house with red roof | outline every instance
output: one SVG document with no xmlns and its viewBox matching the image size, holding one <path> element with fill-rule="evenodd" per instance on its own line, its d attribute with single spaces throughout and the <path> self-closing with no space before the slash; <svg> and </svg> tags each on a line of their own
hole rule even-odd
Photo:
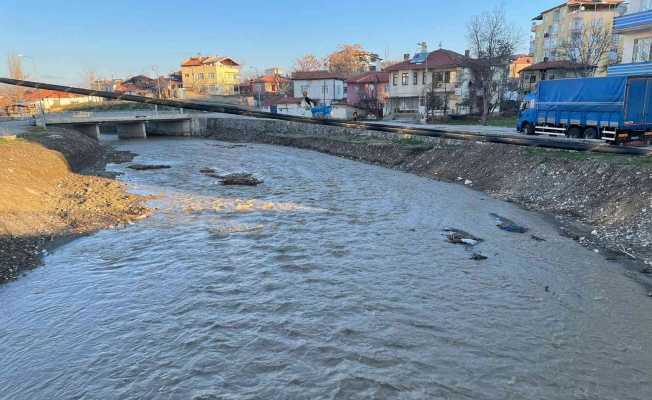
<svg viewBox="0 0 652 400">
<path fill-rule="evenodd" d="M 373 114 L 378 118 L 382 118 L 384 108 L 389 95 L 388 90 L 389 78 L 390 74 L 385 71 L 370 71 L 356 75 L 348 79 L 347 84 L 347 104 L 354 107 L 367 111 Z"/>
<path fill-rule="evenodd" d="M 240 83 L 240 64 L 230 57 L 214 56 L 196 56 L 183 61 L 181 65 L 181 76 L 183 84 L 183 88 L 192 93 L 197 94 L 222 95 L 227 96 L 238 94 Z"/>
<path fill-rule="evenodd" d="M 277 74 L 259 76 L 258 78 L 252 80 L 252 92 L 254 96 L 265 95 L 276 95 L 290 93 L 292 81 L 288 78 Z"/>
<path fill-rule="evenodd" d="M 471 112 L 471 108 L 468 104 L 471 93 L 472 73 L 467 63 L 467 56 L 458 53 L 450 50 L 440 49 L 430 52 L 424 47 L 412 57 L 408 54 L 404 55 L 404 61 L 385 68 L 385 72 L 389 73 L 388 95 L 387 108 L 388 112 L 395 115 L 405 113 L 424 115 L 426 108 L 426 99 L 429 95 L 436 96 L 440 99 L 436 112 L 444 114 L 467 114 Z"/>
</svg>

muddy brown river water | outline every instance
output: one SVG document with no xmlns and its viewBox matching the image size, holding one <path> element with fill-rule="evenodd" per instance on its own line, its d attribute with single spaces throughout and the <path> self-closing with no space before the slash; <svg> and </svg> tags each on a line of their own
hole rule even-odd
<svg viewBox="0 0 652 400">
<path fill-rule="evenodd" d="M 641 286 L 624 275 L 622 267 L 560 235 L 547 219 L 466 188 L 308 151 L 263 145 L 232 146 L 220 142 L 196 139 L 156 139 L 118 143 L 119 149 L 138 152 L 137 163 L 171 164 L 170 170 L 134 171 L 123 165 L 111 166 L 135 192 L 161 194 L 152 204 L 161 210 L 149 219 L 120 230 L 108 230 L 70 242 L 45 257 L 44 266 L 0 288 L 0 399 L 620 399 L 652 399 L 652 303 Z M 198 171 L 207 166 L 221 172 L 250 171 L 265 181 L 259 187 L 224 187 Z M 447 242 L 443 229 L 458 228 L 485 240 L 471 249 Z M 494 213 L 528 228 L 527 234 L 499 230 Z M 470 259 L 474 251 L 489 257 L 484 262 Z M 546 242 L 531 239 L 532 233 Z"/>
</svg>

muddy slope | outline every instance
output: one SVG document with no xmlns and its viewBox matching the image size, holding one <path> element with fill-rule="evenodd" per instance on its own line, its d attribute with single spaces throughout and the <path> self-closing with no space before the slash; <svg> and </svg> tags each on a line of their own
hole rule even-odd
<svg viewBox="0 0 652 400">
<path fill-rule="evenodd" d="M 148 211 L 143 202 L 143 198 L 127 193 L 124 186 L 115 180 L 89 175 L 81 175 L 73 171 L 92 172 L 94 167 L 103 168 L 107 155 L 107 149 L 97 142 L 74 131 L 62 130 L 52 130 L 32 133 L 16 138 L 0 138 L 0 282 L 14 279 L 24 270 L 32 268 L 38 264 L 45 249 L 53 243 L 109 227 L 116 227 L 147 215 Z"/>
</svg>

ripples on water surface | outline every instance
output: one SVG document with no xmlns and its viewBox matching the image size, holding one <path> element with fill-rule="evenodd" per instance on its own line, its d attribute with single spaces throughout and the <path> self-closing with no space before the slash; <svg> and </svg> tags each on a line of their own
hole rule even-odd
<svg viewBox="0 0 652 400">
<path fill-rule="evenodd" d="M 137 172 L 115 165 L 136 192 L 162 194 L 157 215 L 120 231 L 105 231 L 71 242 L 45 258 L 45 266 L 12 283 L 0 287 L 0 399 L 110 399 L 114 398 L 201 399 L 434 399 L 652 399 L 652 317 L 649 300 L 638 285 L 623 276 L 622 268 L 562 237 L 543 218 L 461 187 L 307 151 L 261 145 L 229 148 L 211 140 L 160 140 L 122 142 L 119 147 L 142 155 L 136 161 L 172 164 L 169 170 Z M 266 183 L 256 188 L 224 187 L 197 172 L 201 167 L 257 173 Z M 475 248 L 490 258 L 483 262 L 471 261 L 468 249 L 447 243 L 441 232 L 446 227 L 461 228 L 487 240 Z M 546 243 L 497 229 L 492 212 L 526 225 Z"/>
</svg>

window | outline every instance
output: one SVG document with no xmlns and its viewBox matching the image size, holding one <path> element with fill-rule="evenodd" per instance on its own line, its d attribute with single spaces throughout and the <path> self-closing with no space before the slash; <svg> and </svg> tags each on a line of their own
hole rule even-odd
<svg viewBox="0 0 652 400">
<path fill-rule="evenodd" d="M 215 78 L 215 73 L 209 73 L 209 79 L 214 80 Z"/>
<path fill-rule="evenodd" d="M 443 73 L 441 72 L 435 72 L 433 75 L 433 80 L 435 84 L 441 84 L 443 81 Z"/>
<path fill-rule="evenodd" d="M 426 83 L 426 77 L 427 75 L 425 71 L 422 74 L 422 84 L 425 85 L 426 85 L 427 81 Z"/>
<path fill-rule="evenodd" d="M 584 28 L 584 19 L 582 18 L 574 18 L 572 22 L 572 30 L 576 32 L 578 31 L 582 31 Z"/>
<path fill-rule="evenodd" d="M 652 37 L 648 37 L 646 38 L 636 39 L 634 42 L 634 47 L 632 61 L 634 63 L 648 62 L 652 61 Z"/>
<path fill-rule="evenodd" d="M 413 72 L 413 85 L 418 85 L 418 72 L 414 71 L 416 72 Z"/>
<path fill-rule="evenodd" d="M 639 11 L 643 11 L 652 9 L 652 0 L 641 0 L 640 9 Z"/>
<path fill-rule="evenodd" d="M 536 75 L 530 75 L 530 76 L 529 80 L 531 84 L 532 84 L 536 83 L 537 77 L 536 79 Z"/>
<path fill-rule="evenodd" d="M 398 73 L 394 73 L 392 78 L 393 86 L 397 86 L 398 84 Z"/>
<path fill-rule="evenodd" d="M 204 80 L 204 73 L 199 73 L 198 75 L 198 79 L 200 80 Z"/>
<path fill-rule="evenodd" d="M 409 75 L 408 73 L 403 73 L 401 78 L 401 82 L 403 86 L 407 86 L 408 85 Z"/>
<path fill-rule="evenodd" d="M 446 83 L 450 83 L 451 76 L 451 72 L 450 71 L 446 71 L 444 74 L 444 82 Z"/>
<path fill-rule="evenodd" d="M 188 78 L 190 77 L 190 74 L 185 74 L 185 77 Z"/>
</svg>

